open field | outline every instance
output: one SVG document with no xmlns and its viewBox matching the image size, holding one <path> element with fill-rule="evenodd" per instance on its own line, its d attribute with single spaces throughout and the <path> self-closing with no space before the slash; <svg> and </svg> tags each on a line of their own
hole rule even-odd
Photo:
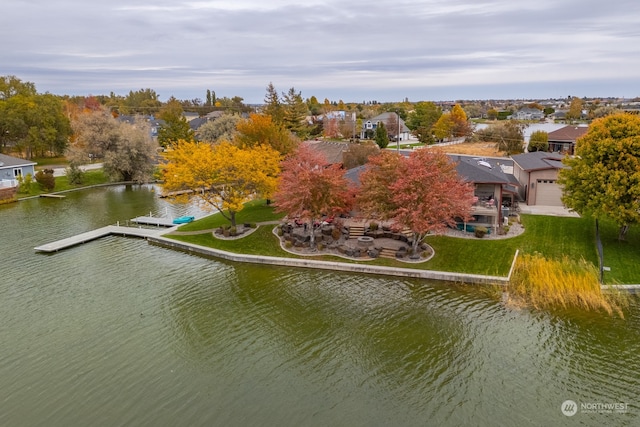
<svg viewBox="0 0 640 427">
<path fill-rule="evenodd" d="M 477 156 L 490 157 L 505 157 L 505 152 L 500 151 L 495 149 L 495 144 L 486 142 L 466 142 L 463 143 L 440 147 L 435 147 L 431 149 L 438 149 L 448 154 L 456 154 Z"/>
</svg>

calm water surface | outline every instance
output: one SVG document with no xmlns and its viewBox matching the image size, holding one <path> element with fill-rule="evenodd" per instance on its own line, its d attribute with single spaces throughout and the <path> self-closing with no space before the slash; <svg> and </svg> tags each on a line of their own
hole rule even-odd
<svg viewBox="0 0 640 427">
<path fill-rule="evenodd" d="M 148 186 L 107 188 L 68 194 L 64 200 L 35 199 L 0 207 L 0 426 L 409 426 L 640 425 L 640 308 L 636 301 L 623 319 L 574 312 L 540 313 L 507 307 L 475 288 L 462 289 L 446 284 L 372 276 L 219 262 L 148 245 L 144 240 L 109 237 L 51 255 L 34 253 L 33 247 L 77 233 L 150 213 L 190 214 L 189 207 L 165 205 Z M 578 413 L 570 418 L 561 413 L 561 403 L 569 399 L 578 403 L 627 403 L 626 413 Z"/>
</svg>

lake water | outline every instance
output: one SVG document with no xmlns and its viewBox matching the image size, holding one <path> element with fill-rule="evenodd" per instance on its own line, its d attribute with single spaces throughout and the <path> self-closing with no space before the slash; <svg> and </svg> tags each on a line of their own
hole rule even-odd
<svg viewBox="0 0 640 427">
<path fill-rule="evenodd" d="M 66 199 L 34 199 L 0 207 L 0 426 L 413 426 L 640 425 L 640 307 L 636 301 L 623 319 L 569 311 L 543 313 L 504 306 L 477 287 L 461 288 L 427 281 L 221 262 L 152 246 L 137 238 L 109 237 L 50 255 L 34 253 L 34 246 L 151 212 L 181 215 L 189 212 L 187 208 L 168 206 L 150 186 L 112 187 L 66 194 Z M 563 401 L 576 401 L 578 413 L 569 417 L 560 412 Z M 602 414 L 602 404 L 616 404 L 618 409 Z"/>
</svg>

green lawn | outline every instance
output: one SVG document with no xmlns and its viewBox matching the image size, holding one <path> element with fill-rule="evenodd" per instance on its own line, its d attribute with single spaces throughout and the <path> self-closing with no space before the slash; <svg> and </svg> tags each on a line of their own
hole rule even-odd
<svg viewBox="0 0 640 427">
<path fill-rule="evenodd" d="M 97 170 L 89 170 L 84 173 L 84 179 L 82 184 L 69 184 L 67 176 L 56 177 L 54 190 L 51 192 L 56 192 L 102 184 L 109 183 L 109 177 L 104 173 L 102 169 Z M 17 196 L 20 198 L 35 196 L 48 192 L 41 189 L 39 185 L 34 179 L 28 192 L 19 192 Z"/>
<path fill-rule="evenodd" d="M 584 259 L 598 266 L 595 244 L 595 223 L 593 219 L 527 215 L 522 215 L 521 219 L 526 231 L 518 237 L 498 240 L 480 239 L 465 239 L 443 236 L 429 236 L 426 241 L 435 249 L 435 255 L 430 261 L 418 264 L 409 264 L 386 258 L 366 262 L 366 264 L 479 274 L 505 276 L 509 272 L 516 250 L 526 253 L 538 252 L 551 259 L 560 259 L 565 255 L 574 259 Z M 605 281 L 609 283 L 640 283 L 640 230 L 631 230 L 626 242 L 618 242 L 615 223 L 600 223 L 606 264 L 612 270 L 605 273 Z M 218 240 L 209 233 L 187 236 L 168 236 L 178 240 L 238 253 L 299 258 L 281 249 L 277 239 L 272 233 L 273 226 L 263 226 L 249 236 L 234 240 Z M 270 221 L 279 219 L 281 215 L 276 214 L 271 206 L 267 206 L 263 201 L 253 202 L 237 215 L 238 223 Z M 217 214 L 180 227 L 180 231 L 209 230 L 228 223 L 221 215 Z M 328 255 L 313 258 L 346 262 L 358 262 Z"/>
</svg>

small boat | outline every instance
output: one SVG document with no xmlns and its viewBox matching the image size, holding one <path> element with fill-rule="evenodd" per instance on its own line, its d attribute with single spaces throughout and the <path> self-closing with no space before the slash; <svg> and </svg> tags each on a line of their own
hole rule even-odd
<svg viewBox="0 0 640 427">
<path fill-rule="evenodd" d="M 195 217 L 193 216 L 183 216 L 173 219 L 173 224 L 184 224 L 189 223 L 195 220 Z"/>
</svg>

